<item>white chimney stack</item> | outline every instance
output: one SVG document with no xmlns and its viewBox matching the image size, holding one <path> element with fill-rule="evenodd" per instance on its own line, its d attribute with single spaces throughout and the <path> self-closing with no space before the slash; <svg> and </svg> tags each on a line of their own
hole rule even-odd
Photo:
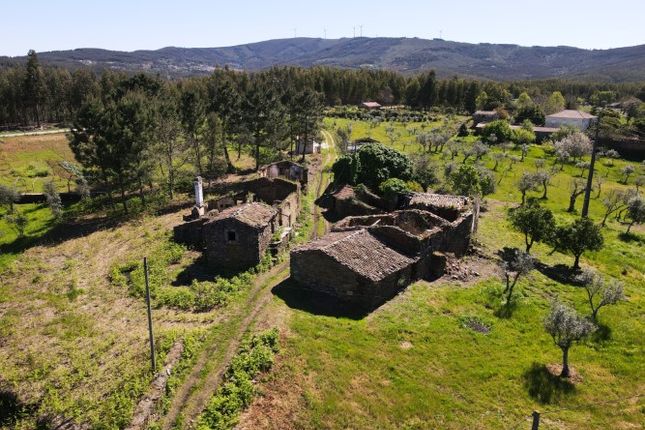
<svg viewBox="0 0 645 430">
<path fill-rule="evenodd" d="M 195 207 L 199 209 L 203 208 L 203 195 L 202 178 L 198 175 L 194 183 L 195 197 Z"/>
</svg>

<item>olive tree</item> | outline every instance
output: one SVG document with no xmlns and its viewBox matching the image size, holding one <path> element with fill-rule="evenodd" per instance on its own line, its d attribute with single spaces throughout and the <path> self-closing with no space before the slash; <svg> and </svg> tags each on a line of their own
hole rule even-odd
<svg viewBox="0 0 645 430">
<path fill-rule="evenodd" d="M 645 222 L 645 201 L 640 195 L 636 195 L 630 199 L 627 205 L 627 215 L 630 220 L 626 233 L 629 234 L 631 227 L 635 224 L 640 224 Z"/>
<path fill-rule="evenodd" d="M 60 220 L 63 214 L 63 207 L 60 195 L 59 194 L 53 181 L 50 181 L 45 184 L 43 189 L 47 204 L 50 208 L 55 219 Z"/>
<path fill-rule="evenodd" d="M 554 342 L 562 351 L 562 370 L 560 376 L 566 378 L 570 377 L 569 360 L 569 349 L 575 343 L 585 338 L 595 330 L 595 326 L 591 322 L 577 314 L 575 310 L 561 303 L 555 301 L 552 305 L 549 313 L 544 321 L 545 330 L 552 336 Z"/>
<path fill-rule="evenodd" d="M 526 196 L 527 192 L 537 190 L 540 183 L 535 173 L 529 172 L 524 172 L 521 176 L 517 184 L 518 189 L 521 193 L 522 199 L 521 204 L 524 205 L 526 201 Z"/>
<path fill-rule="evenodd" d="M 526 247 L 525 251 L 527 255 L 535 242 L 540 242 L 549 240 L 555 231 L 555 220 L 552 211 L 547 208 L 542 207 L 534 201 L 529 201 L 528 204 L 509 210 L 508 217 L 514 229 L 524 234 Z"/>
<path fill-rule="evenodd" d="M 502 293 L 506 295 L 506 305 L 510 304 L 512 299 L 515 286 L 520 278 L 527 275 L 534 268 L 532 257 L 526 252 L 515 250 L 515 251 L 511 259 L 502 263 L 502 275 L 505 282 L 505 287 Z"/>
<path fill-rule="evenodd" d="M 574 258 L 572 269 L 576 270 L 579 269 L 579 259 L 585 251 L 595 251 L 601 249 L 604 243 L 604 239 L 600 230 L 600 227 L 596 225 L 588 218 L 578 218 L 573 223 L 566 225 L 557 227 L 554 234 L 551 239 L 554 248 L 563 252 L 572 254 Z"/>
<path fill-rule="evenodd" d="M 5 206 L 10 214 L 14 212 L 14 204 L 19 200 L 20 196 L 18 192 L 15 188 L 8 186 L 0 184 L 0 205 Z"/>
<path fill-rule="evenodd" d="M 591 311 L 591 318 L 593 322 L 597 321 L 598 311 L 604 306 L 616 304 L 621 301 L 625 300 L 625 297 L 622 283 L 615 280 L 606 281 L 601 275 L 594 271 L 589 269 L 585 269 L 576 277 L 576 281 L 582 285 L 586 292 L 589 306 Z"/>
<path fill-rule="evenodd" d="M 578 160 L 584 156 L 591 154 L 592 148 L 591 142 L 587 135 L 581 132 L 576 132 L 556 142 L 555 145 L 556 153 L 559 151 L 566 154 L 575 160 Z"/>
<path fill-rule="evenodd" d="M 625 193 L 621 190 L 616 189 L 612 189 L 607 192 L 602 200 L 603 206 L 605 207 L 605 211 L 601 225 L 602 227 L 606 226 L 606 222 L 608 218 L 611 214 L 616 212 L 626 206 L 625 197 Z"/>
<path fill-rule="evenodd" d="M 566 212 L 575 212 L 575 207 L 576 201 L 579 196 L 585 192 L 586 185 L 583 180 L 577 179 L 573 179 L 570 184 L 569 205 Z"/>
<path fill-rule="evenodd" d="M 635 168 L 631 165 L 625 165 L 621 171 L 621 172 L 623 176 L 622 181 L 622 183 L 626 185 L 628 182 L 629 176 L 630 176 L 635 172 Z"/>
</svg>

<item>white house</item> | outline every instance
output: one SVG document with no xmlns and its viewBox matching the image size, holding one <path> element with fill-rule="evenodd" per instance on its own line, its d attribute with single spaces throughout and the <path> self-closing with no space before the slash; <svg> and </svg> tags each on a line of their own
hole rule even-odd
<svg viewBox="0 0 645 430">
<path fill-rule="evenodd" d="M 598 117 L 585 112 L 577 110 L 563 110 L 563 111 L 546 116 L 546 121 L 545 126 L 547 127 L 558 128 L 563 125 L 570 125 L 582 130 L 586 130 Z"/>
</svg>

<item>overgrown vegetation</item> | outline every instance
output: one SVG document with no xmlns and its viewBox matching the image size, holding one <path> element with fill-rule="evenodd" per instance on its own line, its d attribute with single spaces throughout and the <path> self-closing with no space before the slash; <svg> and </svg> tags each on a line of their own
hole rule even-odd
<svg viewBox="0 0 645 430">
<path fill-rule="evenodd" d="M 250 287 L 254 278 L 254 274 L 266 271 L 272 264 L 271 257 L 267 254 L 258 266 L 229 278 L 218 276 L 212 281 L 192 279 L 189 285 L 170 285 L 176 281 L 177 273 L 171 268 L 180 262 L 185 251 L 183 246 L 167 239 L 157 250 L 149 254 L 148 260 L 150 293 L 154 307 L 164 307 L 186 311 L 205 312 L 226 304 L 235 294 Z M 127 288 L 130 294 L 135 297 L 145 298 L 145 277 L 143 261 L 133 261 L 117 265 L 111 268 L 109 277 L 112 284 L 117 287 Z"/>
<path fill-rule="evenodd" d="M 268 371 L 272 367 L 274 360 L 274 356 L 278 351 L 278 333 L 277 329 L 271 329 L 246 338 L 242 343 L 239 352 L 233 359 L 225 375 L 221 386 L 198 419 L 197 429 L 202 430 L 219 430 L 232 429 L 237 423 L 239 415 L 251 402 L 255 393 L 254 380 L 260 373 Z"/>
</svg>

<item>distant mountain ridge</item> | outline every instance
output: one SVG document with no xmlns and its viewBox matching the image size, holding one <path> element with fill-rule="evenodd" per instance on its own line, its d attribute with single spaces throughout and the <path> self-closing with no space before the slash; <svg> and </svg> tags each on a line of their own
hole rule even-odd
<svg viewBox="0 0 645 430">
<path fill-rule="evenodd" d="M 566 46 L 548 47 L 528 47 L 506 44 L 476 44 L 447 41 L 439 39 L 360 37 L 337 39 L 303 38 L 279 39 L 221 48 L 188 48 L 168 47 L 156 50 L 142 50 L 127 52 L 88 48 L 38 53 L 41 62 L 68 67 L 87 65 L 99 69 L 113 69 L 131 71 L 147 71 L 169 76 L 182 76 L 207 74 L 217 66 L 248 70 L 259 70 L 278 65 L 313 66 L 329 66 L 347 68 L 367 68 L 392 70 L 404 73 L 413 73 L 434 69 L 440 76 L 447 77 L 454 75 L 476 78 L 500 80 L 540 79 L 556 77 L 591 79 L 613 82 L 645 81 L 645 45 L 603 50 L 588 50 Z M 0 57 L 0 63 L 20 61 L 25 57 Z"/>
</svg>

